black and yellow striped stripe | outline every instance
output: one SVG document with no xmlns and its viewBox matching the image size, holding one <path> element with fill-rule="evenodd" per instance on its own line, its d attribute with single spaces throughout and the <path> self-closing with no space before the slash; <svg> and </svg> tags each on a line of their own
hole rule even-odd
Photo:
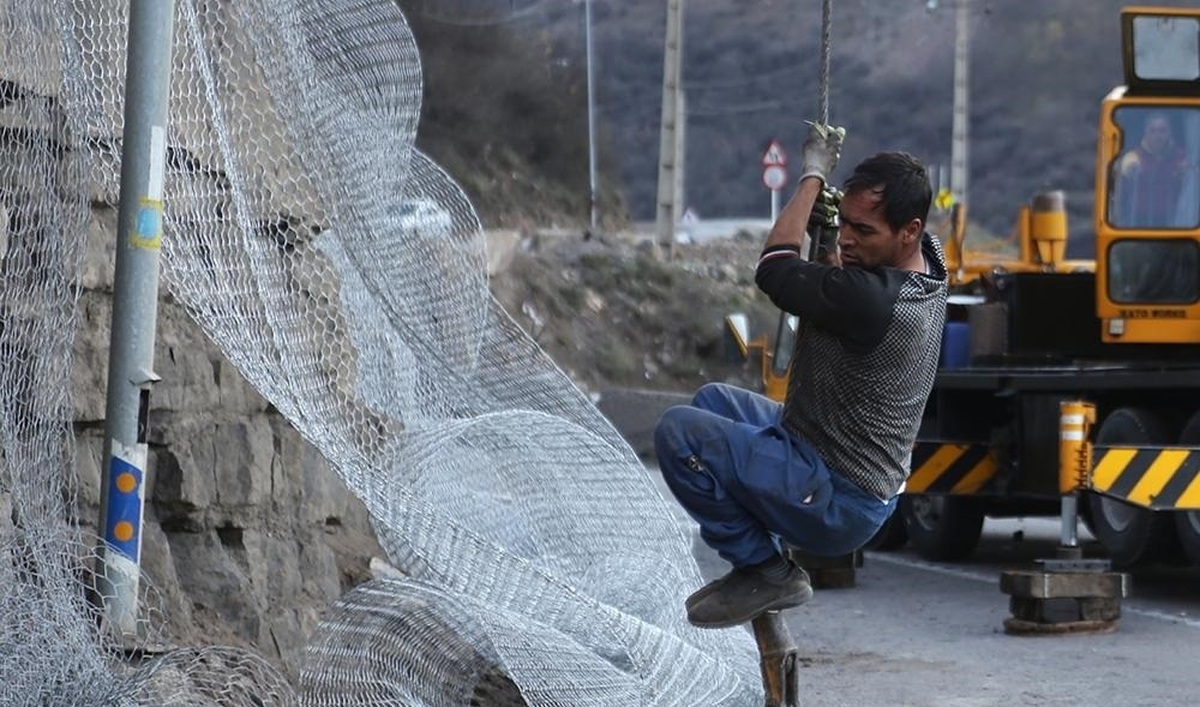
<svg viewBox="0 0 1200 707">
<path fill-rule="evenodd" d="M 983 444 L 951 443 L 918 441 L 914 447 L 911 466 L 912 472 L 907 483 L 906 492 L 962 494 L 966 495 L 979 493 L 996 474 L 998 467 L 989 447 Z"/>
<path fill-rule="evenodd" d="M 1200 509 L 1200 450 L 1162 448 L 1106 447 L 1096 446 L 1094 450 L 1092 489 L 1145 507 L 1157 509 Z"/>
</svg>

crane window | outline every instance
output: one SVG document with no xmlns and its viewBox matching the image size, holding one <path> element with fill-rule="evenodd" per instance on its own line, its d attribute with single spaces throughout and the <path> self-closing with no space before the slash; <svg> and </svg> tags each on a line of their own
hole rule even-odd
<svg viewBox="0 0 1200 707">
<path fill-rule="evenodd" d="M 1196 302 L 1200 297 L 1200 249 L 1195 241 L 1180 239 L 1128 239 L 1115 242 L 1110 246 L 1108 262 L 1108 284 L 1109 298 L 1115 303 L 1143 303 L 1184 304 Z"/>
<path fill-rule="evenodd" d="M 1196 170 L 1200 162 L 1200 109 L 1129 106 L 1114 111 L 1114 121 L 1120 130 L 1122 144 L 1110 170 L 1107 217 L 1109 223 L 1116 228 L 1166 229 L 1193 229 L 1200 226 L 1200 179 Z"/>
<path fill-rule="evenodd" d="M 1193 17 L 1141 16 L 1132 20 L 1134 54 L 1133 59 L 1134 74 L 1140 79 L 1155 80 L 1193 81 L 1200 78 L 1200 23 Z"/>
</svg>

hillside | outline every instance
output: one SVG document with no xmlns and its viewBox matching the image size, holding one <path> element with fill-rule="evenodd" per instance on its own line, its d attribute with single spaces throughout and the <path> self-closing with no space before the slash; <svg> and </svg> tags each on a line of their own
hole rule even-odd
<svg viewBox="0 0 1200 707">
<path fill-rule="evenodd" d="M 757 359 L 743 363 L 725 332 L 724 315 L 736 311 L 750 316 L 754 335 L 774 332 L 778 312 L 753 283 L 754 267 L 765 233 L 747 232 L 701 244 L 677 245 L 672 261 L 656 257 L 649 242 L 628 233 L 583 238 L 578 232 L 553 236 L 530 236 L 514 253 L 510 266 L 490 279 L 493 292 L 502 305 L 568 375 L 582 387 L 596 393 L 615 386 L 688 392 L 711 380 L 725 380 L 756 388 Z"/>
<path fill-rule="evenodd" d="M 586 216 L 587 184 L 585 50 L 581 3 L 538 0 L 402 0 L 426 56 L 427 105 L 420 142 L 468 187 L 487 222 L 513 221 L 516 213 L 534 214 L 530 220 L 582 221 Z M 1094 146 L 1099 101 L 1120 78 L 1118 0 L 972 1 L 969 201 L 973 220 L 989 232 L 1007 233 L 1019 205 L 1042 187 L 1066 190 L 1075 254 L 1088 253 Z M 687 0 L 684 24 L 684 80 L 687 104 L 686 201 L 704 217 L 764 215 L 770 207 L 757 164 L 764 145 L 774 136 L 794 155 L 799 149 L 800 124 L 816 113 L 820 8 L 819 0 Z M 953 1 L 943 0 L 935 13 L 919 0 L 838 0 L 834 5 L 831 117 L 850 129 L 842 168 L 879 149 L 908 149 L 932 164 L 949 165 L 954 31 Z M 654 218 L 666 3 L 608 0 L 594 3 L 595 77 L 604 214 L 612 220 Z M 448 91 L 463 110 L 450 117 L 437 104 Z M 470 49 L 482 40 L 492 43 L 486 57 Z M 1183 0 L 1167 0 L 1161 5 L 1190 5 Z"/>
</svg>

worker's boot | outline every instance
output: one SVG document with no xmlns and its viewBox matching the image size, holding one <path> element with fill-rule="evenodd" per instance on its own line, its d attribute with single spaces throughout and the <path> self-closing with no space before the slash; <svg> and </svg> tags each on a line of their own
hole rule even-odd
<svg viewBox="0 0 1200 707">
<path fill-rule="evenodd" d="M 733 573 L 731 572 L 706 584 L 686 598 L 685 605 L 690 613 L 693 606 L 706 597 L 722 585 L 729 577 Z"/>
<path fill-rule="evenodd" d="M 747 622 L 766 611 L 775 611 L 795 607 L 807 601 L 814 594 L 805 570 L 790 564 L 784 577 L 778 580 L 770 578 L 752 567 L 735 568 L 725 576 L 707 585 L 690 597 L 686 602 L 688 619 L 693 625 L 704 628 L 724 628 Z"/>
</svg>

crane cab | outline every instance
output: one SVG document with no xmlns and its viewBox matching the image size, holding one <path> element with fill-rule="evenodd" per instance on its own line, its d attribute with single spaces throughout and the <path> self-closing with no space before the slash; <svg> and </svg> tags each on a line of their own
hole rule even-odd
<svg viewBox="0 0 1200 707">
<path fill-rule="evenodd" d="M 1130 7 L 1121 14 L 1124 84 L 1105 97 L 1101 109 L 1096 180 L 1096 301 L 1105 343 L 1167 344 L 1200 343 L 1200 9 Z"/>
</svg>

